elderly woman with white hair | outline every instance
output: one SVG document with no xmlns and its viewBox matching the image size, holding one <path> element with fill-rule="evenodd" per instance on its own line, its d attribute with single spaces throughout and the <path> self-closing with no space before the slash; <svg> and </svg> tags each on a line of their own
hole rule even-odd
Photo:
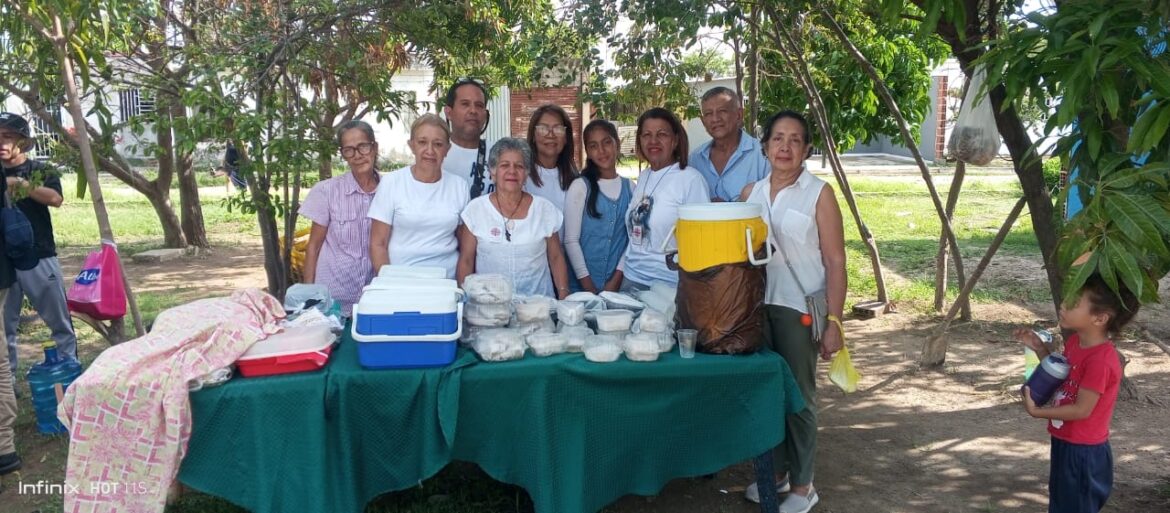
<svg viewBox="0 0 1170 513">
<path fill-rule="evenodd" d="M 524 187 L 532 161 L 531 149 L 525 140 L 516 138 L 502 138 L 490 149 L 488 165 L 496 190 L 471 201 L 461 215 L 463 223 L 459 230 L 459 257 L 456 275 L 461 284 L 466 276 L 473 273 L 496 273 L 510 278 L 517 294 L 563 298 L 569 294 L 568 272 L 558 233 L 564 218 L 560 210 L 548 200 L 525 192 Z"/>
</svg>

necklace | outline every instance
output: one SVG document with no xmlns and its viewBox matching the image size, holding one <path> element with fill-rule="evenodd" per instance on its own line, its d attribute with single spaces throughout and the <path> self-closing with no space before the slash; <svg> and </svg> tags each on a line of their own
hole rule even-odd
<svg viewBox="0 0 1170 513">
<path fill-rule="evenodd" d="M 522 192 L 520 199 L 509 215 L 505 216 L 504 230 L 506 241 L 511 242 L 511 232 L 515 227 L 515 220 L 513 219 L 523 202 L 525 193 Z M 492 192 L 492 196 L 498 210 L 503 214 L 503 207 L 496 192 Z"/>
</svg>

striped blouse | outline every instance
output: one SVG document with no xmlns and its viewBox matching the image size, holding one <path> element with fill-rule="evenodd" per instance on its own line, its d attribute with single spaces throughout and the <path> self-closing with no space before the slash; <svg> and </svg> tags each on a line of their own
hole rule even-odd
<svg viewBox="0 0 1170 513">
<path fill-rule="evenodd" d="M 353 306 L 360 298 L 362 288 L 372 280 L 374 273 L 369 255 L 370 219 L 366 216 L 376 191 L 364 192 L 350 172 L 318 183 L 310 191 L 299 209 L 299 214 L 328 229 L 317 263 L 315 282 L 328 288 L 334 300 L 340 302 L 343 314 L 349 316 Z"/>
</svg>

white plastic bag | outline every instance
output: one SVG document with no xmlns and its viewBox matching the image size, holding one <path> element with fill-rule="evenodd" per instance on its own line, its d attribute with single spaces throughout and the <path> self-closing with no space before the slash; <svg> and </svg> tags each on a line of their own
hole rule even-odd
<svg viewBox="0 0 1170 513">
<path fill-rule="evenodd" d="M 465 277 L 463 284 L 463 288 L 471 301 L 483 304 L 498 304 L 510 302 L 513 296 L 513 288 L 511 283 L 505 276 L 497 274 L 472 274 Z"/>
<path fill-rule="evenodd" d="M 989 164 L 997 155 L 1000 144 L 1000 137 L 989 97 L 980 90 L 985 80 L 985 70 L 979 66 L 972 76 L 957 119 L 947 146 L 948 153 L 958 160 L 970 164 L 980 166 Z"/>
</svg>

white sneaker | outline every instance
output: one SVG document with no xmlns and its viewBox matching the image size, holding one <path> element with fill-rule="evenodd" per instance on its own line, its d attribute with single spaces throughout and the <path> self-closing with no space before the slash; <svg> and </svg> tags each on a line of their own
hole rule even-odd
<svg viewBox="0 0 1170 513">
<path fill-rule="evenodd" d="M 745 498 L 751 502 L 759 504 L 760 498 L 758 487 L 758 482 L 752 482 L 745 490 Z M 784 494 L 789 492 L 791 488 L 788 477 L 786 476 L 777 483 L 777 494 Z"/>
<path fill-rule="evenodd" d="M 819 498 L 814 488 L 810 487 L 809 492 L 807 496 L 802 496 L 796 493 L 790 493 L 782 503 L 779 508 L 779 513 L 807 513 L 819 502 Z"/>
</svg>

